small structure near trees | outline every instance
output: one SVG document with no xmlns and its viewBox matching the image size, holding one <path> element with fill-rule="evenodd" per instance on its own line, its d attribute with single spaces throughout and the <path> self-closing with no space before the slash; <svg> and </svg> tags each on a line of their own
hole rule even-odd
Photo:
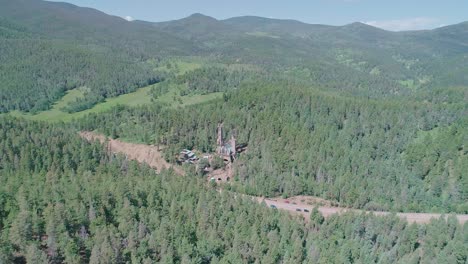
<svg viewBox="0 0 468 264">
<path fill-rule="evenodd" d="M 185 149 L 184 149 L 180 152 L 179 159 L 179 160 L 182 164 L 182 162 L 189 163 L 193 164 L 194 163 L 198 161 L 198 158 L 193 151 Z"/>
</svg>

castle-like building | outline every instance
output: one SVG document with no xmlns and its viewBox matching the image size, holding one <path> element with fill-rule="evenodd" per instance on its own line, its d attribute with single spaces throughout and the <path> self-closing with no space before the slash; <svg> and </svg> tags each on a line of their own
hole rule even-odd
<svg viewBox="0 0 468 264">
<path fill-rule="evenodd" d="M 224 159 L 228 161 L 232 162 L 235 160 L 237 152 L 236 149 L 236 139 L 234 135 L 232 135 L 230 140 L 226 142 L 224 142 L 223 137 L 223 125 L 224 124 L 220 123 L 217 128 L 218 132 L 217 141 L 217 154 L 221 156 Z"/>
</svg>

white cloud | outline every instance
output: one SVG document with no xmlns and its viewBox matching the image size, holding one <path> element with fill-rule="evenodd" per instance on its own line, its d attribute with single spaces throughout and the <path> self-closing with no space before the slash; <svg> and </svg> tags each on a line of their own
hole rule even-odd
<svg viewBox="0 0 468 264">
<path fill-rule="evenodd" d="M 364 23 L 373 26 L 388 30 L 395 31 L 417 30 L 430 29 L 434 28 L 439 27 L 440 23 L 438 19 L 425 17 L 414 17 L 416 18 L 411 18 L 391 20 L 371 21 L 362 22 Z"/>
<path fill-rule="evenodd" d="M 132 21 L 135 19 L 133 17 L 129 16 L 125 16 L 124 19 L 128 21 Z"/>
</svg>

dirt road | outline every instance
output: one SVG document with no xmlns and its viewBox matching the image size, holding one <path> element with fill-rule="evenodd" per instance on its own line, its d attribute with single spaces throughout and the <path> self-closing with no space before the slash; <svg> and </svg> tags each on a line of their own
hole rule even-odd
<svg viewBox="0 0 468 264">
<path fill-rule="evenodd" d="M 138 161 L 138 162 L 147 164 L 159 172 L 163 169 L 173 168 L 176 173 L 180 175 L 186 175 L 180 167 L 170 164 L 164 160 L 161 153 L 156 146 L 123 142 L 119 140 L 109 139 L 103 135 L 92 132 L 84 131 L 86 132 L 80 132 L 80 136 L 89 141 L 97 140 L 108 147 L 109 151 L 125 154 L 129 159 Z M 315 206 L 319 205 L 318 209 L 325 218 L 329 217 L 332 215 L 347 212 L 361 212 L 372 213 L 376 215 L 389 215 L 389 212 L 376 212 L 351 209 L 335 206 L 329 201 L 320 198 L 307 196 L 298 196 L 285 199 L 280 198 L 272 199 L 267 199 L 260 197 L 253 198 L 259 202 L 264 201 L 269 207 L 274 206 L 278 209 L 287 211 L 293 214 L 299 214 L 308 219 L 310 213 Z M 396 215 L 402 219 L 404 219 L 411 223 L 416 223 L 420 224 L 427 223 L 434 218 L 440 218 L 442 214 L 418 213 L 397 213 Z M 468 221 L 468 215 L 456 215 L 458 221 L 462 224 Z M 310 211 L 305 213 L 304 209 Z"/>
<path fill-rule="evenodd" d="M 167 162 L 163 157 L 161 152 L 156 146 L 140 144 L 129 143 L 118 140 L 107 138 L 103 135 L 88 131 L 84 131 L 79 133 L 81 137 L 89 141 L 94 141 L 96 140 L 106 145 L 109 150 L 115 153 L 120 153 L 126 155 L 128 159 L 137 161 L 141 163 L 145 163 L 159 172 L 164 169 L 172 168 L 177 174 L 181 175 L 185 175 L 185 173 L 182 169 Z"/>
<path fill-rule="evenodd" d="M 279 201 L 275 199 L 264 199 L 263 201 L 269 206 L 274 205 L 277 209 L 284 210 L 297 214 L 301 214 L 308 219 L 310 214 L 315 206 L 316 205 L 302 204 L 292 204 L 288 199 L 288 202 L 284 201 Z M 442 216 L 441 214 L 419 213 L 397 213 L 396 215 L 402 219 L 406 220 L 410 223 L 415 223 L 420 224 L 429 223 L 431 219 L 435 218 L 436 220 Z M 326 218 L 332 215 L 347 212 L 368 213 L 372 213 L 375 215 L 389 215 L 392 213 L 386 212 L 375 212 L 352 209 L 337 207 L 319 206 L 318 209 L 321 214 Z M 468 219 L 468 215 L 456 215 L 457 218 L 460 224 L 464 224 Z M 305 212 L 304 209 L 308 210 L 310 212 Z M 298 208 L 302 211 L 297 211 Z"/>
</svg>

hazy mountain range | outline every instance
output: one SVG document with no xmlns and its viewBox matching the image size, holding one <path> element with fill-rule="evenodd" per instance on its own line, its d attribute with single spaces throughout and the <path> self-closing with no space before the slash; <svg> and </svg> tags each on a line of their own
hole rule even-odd
<svg viewBox="0 0 468 264">
<path fill-rule="evenodd" d="M 361 23 L 354 23 L 343 26 L 312 25 L 293 20 L 282 20 L 248 16 L 219 20 L 200 14 L 195 14 L 183 19 L 158 23 L 139 21 L 130 22 L 118 17 L 109 15 L 93 9 L 78 7 L 71 4 L 31 0 L 0 0 L 0 46 L 5 51 L 1 54 L 6 73 L 13 70 L 15 74 L 3 74 L 0 78 L 4 84 L 2 99 L 13 103 L 0 109 L 4 111 L 15 109 L 29 110 L 34 109 L 44 109 L 62 95 L 64 91 L 85 83 L 91 87 L 108 85 L 110 79 L 117 79 L 111 74 L 98 80 L 88 70 L 93 67 L 98 72 L 121 65 L 120 68 L 133 68 L 137 72 L 145 72 L 143 62 L 151 59 L 178 56 L 203 56 L 217 61 L 253 64 L 263 67 L 285 70 L 293 68 L 302 70 L 315 83 L 328 83 L 332 81 L 351 87 L 345 89 L 352 90 L 363 82 L 377 82 L 386 83 L 393 88 L 365 88 L 372 94 L 403 94 L 425 87 L 451 87 L 468 85 L 468 22 L 461 23 L 432 30 L 401 32 L 390 32 Z M 32 98 L 20 103 L 13 98 L 18 89 L 37 89 L 44 99 Z M 58 68 L 51 71 L 60 72 L 65 60 L 73 61 L 72 65 L 83 64 L 70 72 L 62 72 L 60 80 L 42 68 L 42 64 L 48 61 L 48 68 Z M 158 77 L 145 75 L 125 86 L 136 87 Z M 127 92 L 103 92 L 98 96 L 107 97 Z M 52 48 L 57 60 L 43 58 Z M 36 64 L 19 67 L 24 60 L 35 60 Z M 360 79 L 349 84 L 349 78 L 341 76 L 353 76 Z M 38 74 L 42 81 L 30 78 Z M 339 76 L 330 72 L 347 72 Z"/>
</svg>

